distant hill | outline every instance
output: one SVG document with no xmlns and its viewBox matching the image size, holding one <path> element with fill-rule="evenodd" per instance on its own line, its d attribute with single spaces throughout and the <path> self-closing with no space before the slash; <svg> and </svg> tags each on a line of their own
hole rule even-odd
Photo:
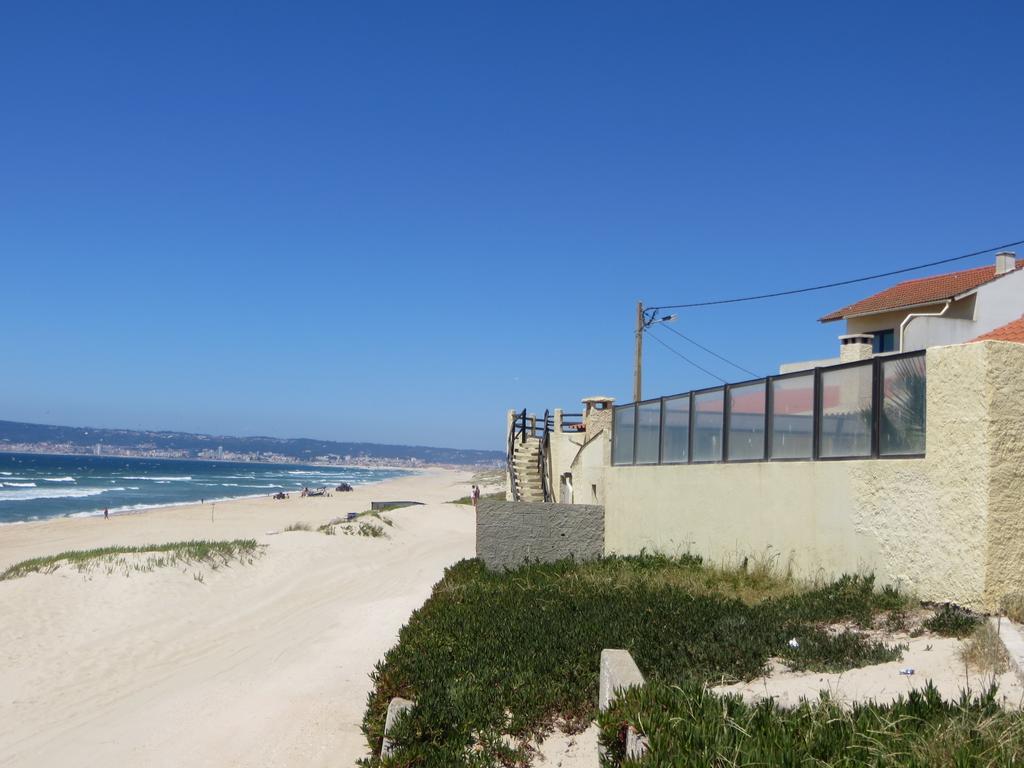
<svg viewBox="0 0 1024 768">
<path fill-rule="evenodd" d="M 146 455 L 169 455 L 198 458 L 210 458 L 221 448 L 225 458 L 241 458 L 259 454 L 261 458 L 279 457 L 306 462 L 327 457 L 334 460 L 349 459 L 395 460 L 404 463 L 463 465 L 492 465 L 505 460 L 504 451 L 477 450 L 332 441 L 303 438 L 285 439 L 259 436 L 249 437 L 224 436 L 164 431 L 144 431 L 43 425 L 0 420 L 0 451 L 22 450 L 29 446 L 36 450 L 72 448 L 77 452 L 87 452 L 100 443 L 104 452 Z"/>
</svg>

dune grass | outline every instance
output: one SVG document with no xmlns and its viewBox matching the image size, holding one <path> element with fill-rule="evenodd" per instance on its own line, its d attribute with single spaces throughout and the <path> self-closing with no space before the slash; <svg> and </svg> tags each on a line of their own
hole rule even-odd
<svg viewBox="0 0 1024 768">
<path fill-rule="evenodd" d="M 303 522 L 297 522 L 286 526 L 283 530 L 283 532 L 307 531 L 313 531 L 312 527 L 309 523 Z"/>
<path fill-rule="evenodd" d="M 134 563 L 134 570 L 152 570 L 158 567 L 168 567 L 180 564 L 205 564 L 215 568 L 228 565 L 232 562 L 251 562 L 264 548 L 253 539 L 238 539 L 227 541 L 194 540 L 154 545 L 130 546 L 115 546 L 86 550 L 72 550 L 53 555 L 29 559 L 12 565 L 0 574 L 0 581 L 14 579 L 33 573 L 51 573 L 62 567 L 71 567 L 82 573 L 105 565 L 129 566 L 127 558 L 134 555 L 144 555 L 148 557 L 143 564 Z"/>
<path fill-rule="evenodd" d="M 480 499 L 487 499 L 504 500 L 506 495 L 505 492 L 496 492 L 494 493 L 482 494 Z M 472 496 L 465 496 L 448 503 L 467 505 L 472 505 Z"/>
</svg>

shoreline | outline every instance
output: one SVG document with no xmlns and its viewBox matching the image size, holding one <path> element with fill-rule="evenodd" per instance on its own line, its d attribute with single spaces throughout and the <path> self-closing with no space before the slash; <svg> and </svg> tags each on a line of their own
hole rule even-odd
<svg viewBox="0 0 1024 768">
<path fill-rule="evenodd" d="M 448 503 L 467 494 L 472 473 L 438 469 L 365 484 L 331 497 L 249 498 L 217 503 L 214 519 L 210 503 L 156 508 L 114 517 L 65 517 L 0 528 L 0 572 L 22 560 L 102 547 L 155 545 L 192 540 L 256 539 L 261 554 L 241 563 L 155 562 L 144 555 L 101 561 L 83 571 L 70 564 L 0 582 L 0 602 L 9 621 L 0 622 L 0 643 L 5 657 L 0 676 L 0 764 L 19 768 L 40 765 L 220 765 L 297 768 L 351 765 L 368 752 L 360 727 L 375 665 L 395 642 L 400 628 L 427 597 L 447 566 L 474 555 L 475 514 L 471 507 Z M 388 511 L 381 526 L 386 536 L 325 535 L 314 528 L 334 517 L 367 510 L 372 500 L 413 499 L 424 505 Z M 313 530 L 283 531 L 296 522 L 310 523 Z"/>
<path fill-rule="evenodd" d="M 238 501 L 249 501 L 254 499 L 273 498 L 273 494 L 261 494 L 230 496 L 214 498 L 205 498 L 199 501 L 191 500 L 153 504 L 125 506 L 114 508 L 107 508 L 111 517 L 143 514 L 163 509 L 187 506 L 204 506 L 208 504 L 227 504 Z M 85 512 L 76 512 L 29 520 L 0 521 L 0 530 L 7 526 L 17 526 L 50 523 L 62 520 L 89 519 L 103 516 L 103 509 Z M 399 477 L 390 477 L 363 482 L 353 486 L 353 492 L 358 488 L 380 484 L 408 477 L 429 474 L 429 470 L 375 467 L 351 467 L 361 469 L 379 469 L 387 471 L 401 471 L 406 474 Z M 291 491 L 283 489 L 286 493 L 301 493 L 301 491 Z M 352 493 L 335 491 L 333 493 Z"/>
</svg>

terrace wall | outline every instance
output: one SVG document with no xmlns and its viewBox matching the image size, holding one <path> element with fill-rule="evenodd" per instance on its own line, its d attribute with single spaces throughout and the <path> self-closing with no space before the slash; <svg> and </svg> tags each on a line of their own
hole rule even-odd
<svg viewBox="0 0 1024 768">
<path fill-rule="evenodd" d="M 605 481 L 605 553 L 636 553 L 643 549 L 673 553 L 692 552 L 718 562 L 735 562 L 745 556 L 773 557 L 803 575 L 837 575 L 844 572 L 873 571 L 882 582 L 897 583 L 925 600 L 947 601 L 985 610 L 995 609 L 1001 596 L 1024 585 L 1024 345 L 986 342 L 929 349 L 927 355 L 927 449 L 925 457 L 828 461 L 800 461 L 607 467 Z"/>
<path fill-rule="evenodd" d="M 580 561 L 598 559 L 604 552 L 604 516 L 602 507 L 593 505 L 513 502 L 481 498 L 477 508 L 476 553 L 488 568 L 498 570 L 517 567 L 528 561 L 550 562 L 570 558 Z"/>
</svg>

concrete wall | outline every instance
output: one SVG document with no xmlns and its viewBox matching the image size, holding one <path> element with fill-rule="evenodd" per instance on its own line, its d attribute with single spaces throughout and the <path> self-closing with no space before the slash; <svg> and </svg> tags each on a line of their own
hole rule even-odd
<svg viewBox="0 0 1024 768">
<path fill-rule="evenodd" d="M 549 436 L 549 449 L 551 465 L 552 485 L 555 500 L 561 503 L 573 504 L 574 498 L 563 498 L 561 483 L 561 476 L 565 473 L 571 471 L 572 463 L 586 439 L 586 432 L 560 432 L 557 427 L 558 421 L 556 417 L 556 430 L 551 432 Z"/>
<path fill-rule="evenodd" d="M 570 468 L 573 477 L 574 489 L 574 500 L 579 503 L 600 505 L 604 503 L 606 469 L 611 463 L 611 429 L 604 429 L 591 436 L 577 454 Z"/>
<path fill-rule="evenodd" d="M 872 570 L 883 582 L 898 583 L 926 600 L 949 600 L 979 609 L 993 609 L 1003 593 L 1024 584 L 1024 346 L 999 341 L 933 348 L 928 351 L 927 450 L 926 458 L 630 467 L 609 467 L 605 479 L 606 553 L 635 553 L 644 548 L 672 553 L 695 552 L 716 561 L 734 561 L 746 555 L 774 556 L 804 575 Z"/>
<path fill-rule="evenodd" d="M 591 560 L 601 556 L 604 550 L 604 510 L 600 506 L 513 502 L 487 499 L 481 499 L 477 509 L 476 554 L 491 569 L 514 568 L 528 561 L 550 562 L 571 557 L 577 560 Z"/>
</svg>

